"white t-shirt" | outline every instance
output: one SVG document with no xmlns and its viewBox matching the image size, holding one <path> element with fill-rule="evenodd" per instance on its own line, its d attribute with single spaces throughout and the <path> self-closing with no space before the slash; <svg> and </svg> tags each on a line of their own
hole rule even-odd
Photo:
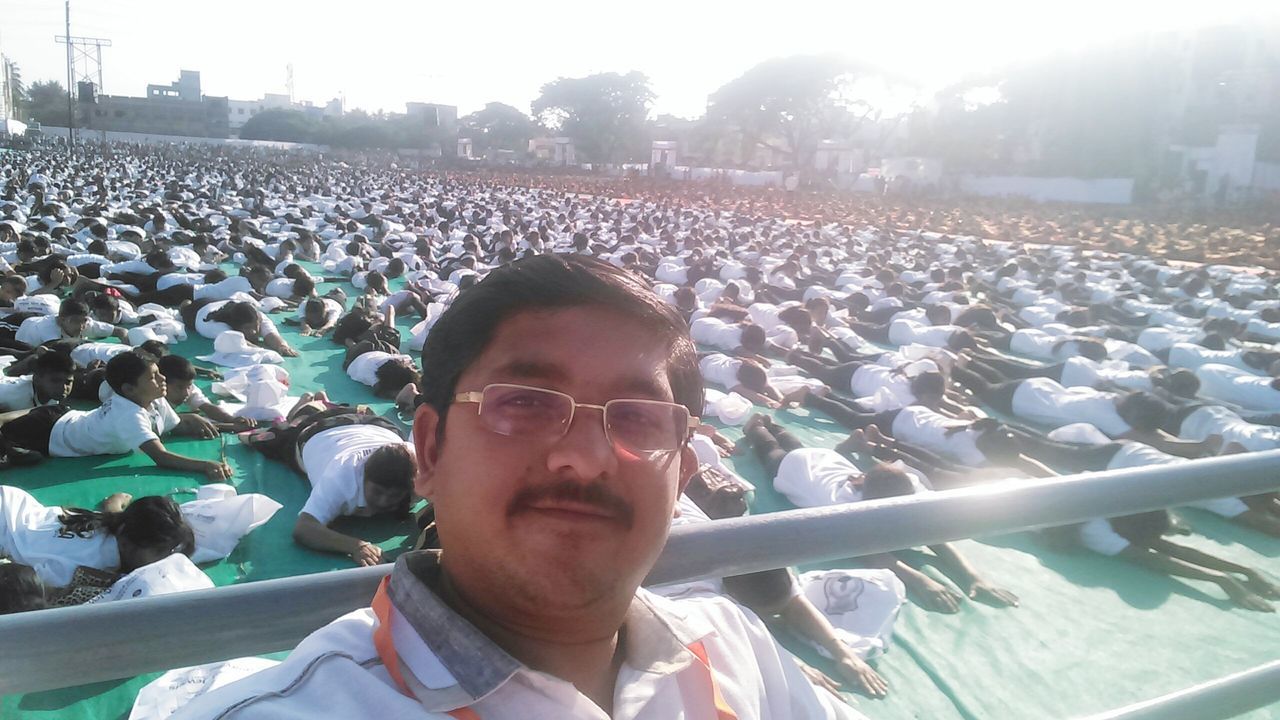
<svg viewBox="0 0 1280 720">
<path fill-rule="evenodd" d="M 6 412 L 36 407 L 37 403 L 33 386 L 33 376 L 26 375 L 18 377 L 6 377 L 0 378 L 0 412 Z"/>
<path fill-rule="evenodd" d="M 1197 368 L 1195 373 L 1201 384 L 1199 392 L 1200 396 L 1233 404 L 1247 409 L 1270 412 L 1280 411 L 1280 391 L 1270 386 L 1274 378 L 1257 376 L 1248 372 L 1224 365 L 1210 363 Z"/>
<path fill-rule="evenodd" d="M 1054 427 L 1080 422 L 1090 423 L 1114 439 L 1133 429 L 1118 415 L 1115 404 L 1116 394 L 1083 387 L 1067 388 L 1057 382 L 1047 378 L 1031 378 L 1020 382 L 1012 398 L 1012 410 L 1017 416 Z"/>
<path fill-rule="evenodd" d="M 864 474 L 855 465 L 835 451 L 823 448 L 801 448 L 788 452 L 781 462 L 773 481 L 775 489 L 787 497 L 790 502 L 799 507 L 816 507 L 860 501 L 862 497 L 861 490 L 849 482 L 853 478 L 859 478 Z"/>
<path fill-rule="evenodd" d="M 35 347 L 49 341 L 62 339 L 66 337 L 57 322 L 57 317 L 53 315 L 27 318 L 19 328 L 15 335 L 15 340 Z M 101 338 L 111 336 L 114 330 L 114 326 L 90 318 L 83 332 L 83 338 Z"/>
<path fill-rule="evenodd" d="M 76 457 L 121 454 L 131 452 L 150 440 L 155 440 L 178 425 L 180 419 L 164 398 L 157 399 L 146 409 L 119 395 L 111 394 L 98 409 L 90 411 L 68 411 L 54 425 L 49 441 L 50 455 L 54 457 Z"/>
<path fill-rule="evenodd" d="M 1237 442 L 1250 451 L 1258 451 L 1280 448 L 1280 427 L 1252 423 L 1244 420 L 1236 413 L 1224 407 L 1216 405 L 1207 405 L 1198 408 L 1184 418 L 1179 429 L 1179 436 L 1187 440 L 1202 441 L 1214 434 L 1221 435 L 1225 443 Z"/>
<path fill-rule="evenodd" d="M 892 430 L 894 438 L 925 448 L 954 461 L 970 467 L 981 467 L 987 464 L 987 458 L 976 446 L 977 433 L 969 428 L 970 422 L 946 417 L 924 406 L 912 405 L 901 409 L 893 421 Z"/>
<path fill-rule="evenodd" d="M 700 371 L 707 381 L 725 388 L 730 389 L 740 384 L 738 374 L 742 366 L 742 360 L 718 353 L 712 353 L 702 358 L 699 362 Z"/>
<path fill-rule="evenodd" d="M 60 521 L 63 510 L 59 507 L 45 507 L 26 491 L 10 486 L 0 486 L 0 553 L 16 562 L 32 566 L 41 580 L 47 584 L 60 587 L 68 585 L 77 567 L 82 566 L 105 570 L 116 569 L 121 561 L 115 537 L 101 530 L 84 538 L 65 531 Z"/>
<path fill-rule="evenodd" d="M 1168 366 L 1172 368 L 1185 368 L 1193 370 L 1207 364 L 1215 364 L 1226 365 L 1253 374 L 1261 374 L 1258 370 L 1247 365 L 1243 360 L 1243 351 L 1236 349 L 1214 350 L 1190 343 L 1177 343 L 1170 347 Z"/>
<path fill-rule="evenodd" d="M 209 315 L 227 304 L 227 300 L 220 300 L 208 304 L 197 311 L 195 321 L 197 332 L 204 337 L 214 340 L 221 333 L 233 329 L 228 325 L 221 322 L 212 321 L 208 320 Z M 265 313 L 258 311 L 259 318 L 258 333 L 263 338 L 278 334 L 275 324 Z"/>
<path fill-rule="evenodd" d="M 1135 442 L 1125 442 L 1108 464 L 1106 470 L 1143 467 L 1181 462 L 1182 458 L 1164 452 L 1143 443 Z M 1239 498 L 1229 497 L 1204 500 L 1188 503 L 1188 506 L 1203 509 L 1227 518 L 1234 518 L 1248 510 L 1248 506 Z"/>
<path fill-rule="evenodd" d="M 1120 361 L 1108 360 L 1100 363 L 1081 356 L 1066 359 L 1060 376 L 1061 384 L 1067 387 L 1097 387 L 1104 382 L 1109 382 L 1127 389 L 1149 391 L 1154 387 L 1150 375 L 1143 370 L 1129 370 L 1127 364 Z"/>
<path fill-rule="evenodd" d="M 928 325 L 908 319 L 900 319 L 890 323 L 888 333 L 889 343 L 896 345 L 903 345 L 918 344 L 933 347 L 946 347 L 953 336 L 962 328 L 952 325 Z"/>
<path fill-rule="evenodd" d="M 86 367 L 97 359 L 106 362 L 117 355 L 134 350 L 131 346 L 120 343 L 87 342 L 79 345 L 72 349 L 71 356 L 74 363 L 81 368 Z"/>
<path fill-rule="evenodd" d="M 275 297 L 287 299 L 293 296 L 294 290 L 295 280 L 291 278 L 277 278 L 268 282 L 266 289 L 266 294 Z"/>
<path fill-rule="evenodd" d="M 197 283 L 194 287 L 193 296 L 194 300 L 207 300 L 224 301 L 228 300 L 237 293 L 253 293 L 253 287 L 247 278 L 242 276 L 232 276 L 216 283 L 206 284 Z"/>
<path fill-rule="evenodd" d="M 377 372 L 385 363 L 393 361 L 406 361 L 412 365 L 412 358 L 407 355 L 395 354 L 378 351 L 371 351 L 362 354 L 353 359 L 347 369 L 347 374 L 353 379 L 371 387 L 377 384 Z"/>
<path fill-rule="evenodd" d="M 301 453 L 302 465 L 313 489 L 301 512 L 308 514 L 325 525 L 339 517 L 353 514 L 365 506 L 363 468 L 370 454 L 379 448 L 392 444 L 403 443 L 412 454 L 413 448 L 395 433 L 385 428 L 371 425 L 353 425 L 333 428 L 318 433 L 306 442 Z"/>
</svg>

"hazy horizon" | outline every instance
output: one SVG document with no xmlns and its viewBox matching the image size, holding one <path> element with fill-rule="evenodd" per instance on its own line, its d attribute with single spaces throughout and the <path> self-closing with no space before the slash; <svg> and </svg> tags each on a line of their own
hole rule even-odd
<svg viewBox="0 0 1280 720">
<path fill-rule="evenodd" d="M 649 75 L 656 95 L 653 112 L 694 118 L 703 112 L 707 95 L 764 59 L 799 53 L 837 52 L 874 65 L 931 91 L 969 76 L 1055 52 L 1134 35 L 1245 21 L 1274 21 L 1280 18 L 1280 3 L 1263 0 L 1225 0 L 1209 7 L 1193 2 L 1081 2 L 1050 7 L 1035 3 L 982 0 L 963 4 L 934 2 L 867 6 L 847 2 L 838 7 L 808 0 L 784 4 L 648 2 L 629 13 L 574 0 L 555 12 L 525 4 L 501 5 L 481 18 L 463 8 L 372 0 L 362 3 L 315 2 L 302 11 L 284 4 L 230 0 L 208 10 L 153 0 L 78 0 L 72 3 L 72 35 L 110 38 L 114 45 L 103 50 L 105 94 L 144 96 L 147 84 L 173 82 L 181 69 L 200 71 L 204 94 L 248 101 L 286 91 L 286 65 L 294 65 L 295 99 L 320 105 L 342 95 L 348 110 L 403 112 L 405 101 L 456 104 L 461 116 L 498 100 L 527 112 L 541 85 L 558 77 L 637 70 Z M 21 68 L 24 83 L 66 79 L 65 48 L 53 38 L 65 32 L 63 2 L 0 0 L 0 50 Z"/>
</svg>

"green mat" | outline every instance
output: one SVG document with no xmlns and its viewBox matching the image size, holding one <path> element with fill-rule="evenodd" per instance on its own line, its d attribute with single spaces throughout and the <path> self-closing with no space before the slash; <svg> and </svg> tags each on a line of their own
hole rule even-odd
<svg viewBox="0 0 1280 720">
<path fill-rule="evenodd" d="M 1280 656 L 1280 617 L 1234 609 L 1213 585 L 1162 577 L 1113 559 L 1052 550 L 1036 536 L 1023 534 L 958 542 L 958 547 L 988 579 L 1015 592 L 1022 599 L 1020 608 L 999 609 L 967 601 L 957 615 L 930 613 L 908 602 L 898 620 L 892 649 L 875 665 L 891 686 L 885 701 L 850 695 L 850 700 L 870 718 L 1061 718 L 1104 711 L 1247 669 Z M 353 567 L 348 558 L 305 550 L 291 542 L 292 525 L 310 490 L 305 479 L 228 439 L 224 446 L 240 492 L 265 492 L 284 506 L 270 522 L 247 535 L 228 559 L 204 568 L 216 584 L 224 585 Z M 179 492 L 198 486 L 202 477 L 157 469 L 143 454 L 122 457 L 62 459 L 3 474 L 0 482 L 29 489 L 44 504 L 90 506 L 113 491 L 128 491 L 136 496 L 173 492 L 179 502 L 193 497 Z M 126 718 L 138 689 L 159 673 L 136 678 L 0 699 L 0 719 L 65 720 Z M 368 404 L 381 415 L 397 418 L 392 402 L 375 399 L 368 388 L 350 379 L 341 368 L 342 352 L 327 338 L 303 338 L 276 315 L 277 325 L 301 356 L 285 360 L 296 393 L 323 388 L 334 400 Z M 1280 541 L 1233 525 L 1207 513 L 1183 511 L 1198 535 L 1177 540 L 1280 576 Z M 745 447 L 728 462 L 757 487 L 752 511 L 759 514 L 791 508 Z M 798 410 L 774 413 L 808 445 L 832 447 L 844 434 L 835 422 Z M 376 541 L 391 557 L 405 548 L 409 524 L 359 519 L 337 528 Z M 219 441 L 176 440 L 165 443 L 176 452 L 213 460 L 224 451 Z M 211 342 L 197 336 L 173 348 L 188 357 L 210 352 Z M 827 664 L 804 645 L 784 637 L 783 641 L 805 660 L 821 668 Z M 1280 719 L 1280 705 L 1244 717 Z M 406 341 L 414 318 L 398 321 Z M 49 641 L 75 645 L 82 638 L 53 638 Z M 813 567 L 854 567 L 852 560 Z M 725 434 L 738 441 L 742 432 L 730 427 Z"/>
</svg>

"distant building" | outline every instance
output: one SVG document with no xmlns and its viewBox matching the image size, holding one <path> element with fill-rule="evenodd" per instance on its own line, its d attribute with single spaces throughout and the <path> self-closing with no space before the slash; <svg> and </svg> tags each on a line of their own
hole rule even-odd
<svg viewBox="0 0 1280 720">
<path fill-rule="evenodd" d="M 457 122 L 458 118 L 456 106 L 431 103 L 409 102 L 406 105 L 406 114 L 409 118 L 421 122 L 423 128 L 439 128 L 443 134 L 452 135 L 457 132 Z"/>
<path fill-rule="evenodd" d="M 76 110 L 77 124 L 81 129 L 168 135 L 225 138 L 229 136 L 228 98 L 202 95 L 199 72 L 182 70 L 178 81 L 166 85 L 148 84 L 146 97 L 97 95 L 92 83 L 81 83 Z"/>
<path fill-rule="evenodd" d="M 554 166 L 577 166 L 575 148 L 572 139 L 567 137 L 545 138 L 530 139 L 527 151 L 534 160 Z"/>
<path fill-rule="evenodd" d="M 291 102 L 287 94 L 268 93 L 258 100 L 228 100 L 228 121 L 231 132 L 238 136 L 240 130 L 249 119 L 263 111 L 277 109 L 290 109 L 299 111 L 314 119 L 325 117 L 341 117 L 344 113 L 343 101 L 336 97 L 323 106 L 317 106 L 308 101 Z"/>
</svg>

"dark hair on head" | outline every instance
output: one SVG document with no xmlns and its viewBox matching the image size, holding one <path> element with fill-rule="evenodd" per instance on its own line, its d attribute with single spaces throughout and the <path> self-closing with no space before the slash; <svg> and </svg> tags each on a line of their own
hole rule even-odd
<svg viewBox="0 0 1280 720">
<path fill-rule="evenodd" d="M 915 489 L 910 477 L 904 470 L 896 466 L 883 463 L 878 463 L 865 473 L 863 484 L 862 496 L 864 500 L 873 500 L 891 497 L 896 497 L 914 494 Z"/>
<path fill-rule="evenodd" d="M 114 392 L 120 395 L 124 394 L 123 385 L 135 385 L 156 361 L 154 356 L 135 350 L 113 356 L 107 363 L 105 371 L 105 380 Z"/>
<path fill-rule="evenodd" d="M 723 584 L 725 592 L 744 605 L 758 613 L 767 615 L 778 612 L 790 599 L 795 583 L 787 567 L 753 573 L 723 577 Z"/>
<path fill-rule="evenodd" d="M 460 293 L 429 332 L 422 353 L 422 389 L 425 400 L 443 417 L 453 399 L 460 376 L 486 349 L 500 325 L 514 315 L 531 310 L 553 310 L 580 307 L 605 308 L 637 323 L 670 350 L 667 371 L 675 402 L 686 406 L 695 417 L 702 412 L 703 385 L 695 350 L 683 318 L 676 309 L 657 296 L 639 277 L 603 261 L 585 255 L 541 255 L 516 261 L 489 273 L 486 278 Z"/>
<path fill-rule="evenodd" d="M 78 508 L 65 508 L 59 520 L 63 529 L 80 537 L 89 537 L 101 531 L 125 540 L 139 548 L 168 550 L 190 556 L 195 550 L 194 534 L 176 502 L 165 496 L 147 496 L 133 501 L 122 512 L 101 512 Z"/>
<path fill-rule="evenodd" d="M 144 261 L 150 266 L 159 270 L 170 269 L 176 265 L 165 250 L 156 248 L 144 255 Z"/>
<path fill-rule="evenodd" d="M 1200 345 L 1210 350 L 1220 351 L 1226 349 L 1226 343 L 1222 336 L 1215 333 L 1209 333 L 1200 341 Z"/>
<path fill-rule="evenodd" d="M 1121 398 L 1116 405 L 1117 412 L 1124 421 L 1138 430 L 1148 432 L 1161 428 L 1174 410 L 1170 405 L 1151 393 L 1143 392 L 1135 392 Z"/>
<path fill-rule="evenodd" d="M 380 397 L 387 396 L 393 397 L 406 385 L 410 383 L 417 384 L 421 376 L 415 367 L 413 367 L 411 361 L 392 359 L 382 363 L 375 371 L 376 382 L 373 388 L 374 393 Z"/>
<path fill-rule="evenodd" d="M 403 493 L 403 500 L 389 512 L 396 517 L 404 517 L 409 515 L 413 500 L 413 480 L 418 470 L 414 454 L 403 443 L 392 443 L 376 449 L 370 454 L 363 467 L 363 478 L 384 490 Z"/>
<path fill-rule="evenodd" d="M 1174 395 L 1185 398 L 1195 398 L 1201 386 L 1200 380 L 1193 371 L 1184 368 L 1172 371 L 1163 380 L 1164 386 Z"/>
<path fill-rule="evenodd" d="M 754 391 L 762 393 L 765 392 L 769 385 L 767 372 L 756 362 L 749 360 L 743 360 L 740 366 L 737 374 L 737 378 L 742 385 Z"/>
<path fill-rule="evenodd" d="M 315 293 L 316 285 L 314 278 L 304 274 L 294 279 L 293 294 L 298 296 L 309 297 Z"/>
<path fill-rule="evenodd" d="M 206 317 L 211 321 L 224 323 L 233 329 L 237 329 L 252 324 L 256 325 L 259 321 L 259 311 L 252 303 L 241 301 L 230 301 L 211 313 Z"/>
<path fill-rule="evenodd" d="M 89 303 L 92 308 L 97 309 L 104 309 L 114 312 L 119 309 L 120 304 L 118 299 L 113 295 L 103 292 L 91 294 Z"/>
<path fill-rule="evenodd" d="M 971 333 L 966 330 L 959 330 L 953 332 L 947 342 L 947 348 L 952 350 L 971 349 L 978 347 L 975 337 Z"/>
<path fill-rule="evenodd" d="M 90 314 L 88 306 L 82 301 L 74 299 L 63 300 L 59 308 L 58 317 L 62 318 L 79 316 L 86 317 Z"/>
<path fill-rule="evenodd" d="M 925 310 L 925 316 L 932 325 L 945 325 L 951 322 L 951 309 L 943 305 L 930 305 Z"/>
<path fill-rule="evenodd" d="M 1145 547 L 1159 539 L 1171 529 L 1171 519 L 1167 510 L 1156 510 L 1147 512 L 1107 519 L 1115 532 L 1133 544 Z"/>
<path fill-rule="evenodd" d="M 50 351 L 41 355 L 36 359 L 33 370 L 33 376 L 41 376 L 58 373 L 72 374 L 76 368 L 70 355 L 62 352 Z"/>
<path fill-rule="evenodd" d="M 45 587 L 34 568 L 28 565 L 17 563 L 0 564 L 0 615 L 44 609 L 47 605 Z"/>
<path fill-rule="evenodd" d="M 220 269 L 214 269 L 205 273 L 203 280 L 207 284 L 214 284 L 225 280 L 229 277 L 226 272 Z"/>
<path fill-rule="evenodd" d="M 783 309 L 778 312 L 778 320 L 798 330 L 804 330 L 811 327 L 813 319 L 808 309 L 798 306 L 792 306 Z"/>
<path fill-rule="evenodd" d="M 1059 348 L 1068 343 L 1075 343 L 1078 354 L 1085 358 L 1099 363 L 1107 357 L 1107 349 L 1104 343 L 1098 339 L 1072 336 L 1056 341 L 1051 348 L 1056 352 Z"/>
<path fill-rule="evenodd" d="M 764 348 L 767 340 L 767 334 L 762 326 L 752 324 L 742 325 L 740 340 L 740 345 L 748 349 L 755 350 Z"/>
<path fill-rule="evenodd" d="M 387 283 L 386 276 L 380 272 L 375 270 L 373 271 L 369 271 L 366 275 L 366 288 L 375 288 L 380 287 L 386 289 L 387 287 Z"/>
<path fill-rule="evenodd" d="M 177 355 L 166 355 L 157 360 L 157 366 L 164 377 L 169 381 L 194 381 L 196 377 L 195 367 L 187 358 Z"/>
<path fill-rule="evenodd" d="M 406 269 L 406 264 L 402 258 L 396 257 L 389 261 L 383 273 L 388 278 L 396 278 L 402 276 Z"/>
<path fill-rule="evenodd" d="M 924 372 L 911 379 L 910 384 L 911 393 L 917 398 L 925 396 L 940 396 L 945 394 L 946 386 L 946 380 L 940 372 Z"/>
</svg>

